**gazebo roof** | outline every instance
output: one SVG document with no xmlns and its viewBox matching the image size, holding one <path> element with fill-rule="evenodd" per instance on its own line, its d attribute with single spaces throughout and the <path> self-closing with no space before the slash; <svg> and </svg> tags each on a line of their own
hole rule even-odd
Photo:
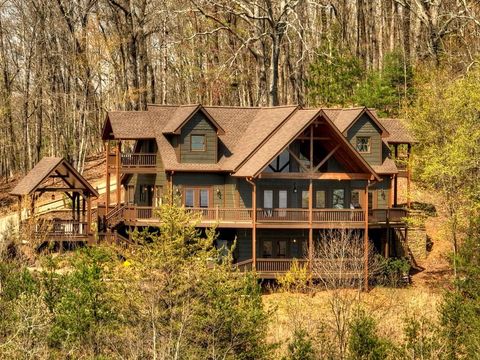
<svg viewBox="0 0 480 360">
<path fill-rule="evenodd" d="M 70 190 L 81 191 L 92 196 L 99 197 L 98 193 L 84 177 L 70 164 L 63 158 L 58 157 L 44 157 L 36 165 L 17 185 L 10 193 L 11 195 L 20 196 L 30 195 L 36 192 L 53 191 L 66 191 Z M 61 178 L 67 187 L 62 188 L 48 187 L 41 185 L 49 178 Z"/>
</svg>

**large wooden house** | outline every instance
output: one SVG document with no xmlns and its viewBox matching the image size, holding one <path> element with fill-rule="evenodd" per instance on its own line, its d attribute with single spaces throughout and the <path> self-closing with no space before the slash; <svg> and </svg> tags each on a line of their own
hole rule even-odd
<svg viewBox="0 0 480 360">
<path fill-rule="evenodd" d="M 408 166 L 399 166 L 399 147 L 404 148 L 408 157 L 413 139 L 397 119 L 380 119 L 373 110 L 365 108 L 331 109 L 305 109 L 298 106 L 250 107 L 186 105 L 182 106 L 150 105 L 146 111 L 114 111 L 108 113 L 101 138 L 106 142 L 106 204 L 98 208 L 100 237 L 128 238 L 129 230 L 156 225 L 160 221 L 155 210 L 166 193 L 179 196 L 184 207 L 201 214 L 201 228 L 218 224 L 218 246 L 228 245 L 236 239 L 235 261 L 243 268 L 255 268 L 261 277 L 272 278 L 289 269 L 294 258 L 308 263 L 308 252 L 326 229 L 355 229 L 374 244 L 375 250 L 387 257 L 398 255 L 399 243 L 407 239 L 406 209 L 398 206 L 397 177 L 409 177 Z M 122 184 L 110 196 L 110 183 Z"/>
</svg>

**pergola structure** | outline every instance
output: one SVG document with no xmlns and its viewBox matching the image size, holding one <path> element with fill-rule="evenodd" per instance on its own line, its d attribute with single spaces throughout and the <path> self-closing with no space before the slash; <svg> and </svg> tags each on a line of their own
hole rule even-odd
<svg viewBox="0 0 480 360">
<path fill-rule="evenodd" d="M 94 238 L 92 228 L 92 198 L 98 198 L 98 193 L 84 177 L 70 164 L 65 159 L 58 157 L 44 157 L 17 185 L 9 194 L 19 197 L 19 222 L 21 232 L 23 226 L 29 223 L 34 227 L 32 236 L 36 236 L 46 241 L 80 241 L 92 243 Z M 39 222 L 32 223 L 37 215 L 35 203 L 44 193 L 62 193 L 68 198 L 71 204 L 71 211 L 67 211 L 66 218 L 57 218 L 46 221 L 44 225 Z M 29 222 L 22 218 L 21 214 L 25 208 L 27 210 Z"/>
</svg>

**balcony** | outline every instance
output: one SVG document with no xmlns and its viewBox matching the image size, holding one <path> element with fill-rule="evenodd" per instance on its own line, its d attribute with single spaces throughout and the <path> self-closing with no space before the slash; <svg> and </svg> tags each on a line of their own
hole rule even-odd
<svg viewBox="0 0 480 360">
<path fill-rule="evenodd" d="M 120 156 L 120 161 L 121 171 L 124 173 L 128 173 L 143 172 L 150 169 L 152 170 L 156 169 L 157 165 L 157 153 L 122 153 Z M 116 163 L 117 159 L 115 154 L 109 154 L 109 168 L 113 170 L 117 167 Z"/>
<path fill-rule="evenodd" d="M 219 207 L 209 208 L 196 208 L 192 207 L 185 210 L 198 215 L 200 220 L 199 226 L 210 226 L 218 224 L 224 227 L 244 227 L 249 228 L 253 226 L 253 210 L 249 208 L 223 208 Z M 257 228 L 308 228 L 310 223 L 309 209 L 275 208 L 268 209 L 257 209 L 256 213 L 257 219 Z M 361 209 L 312 209 L 312 227 L 317 229 L 326 228 L 365 228 L 365 212 Z M 154 206 L 121 205 L 113 208 L 106 214 L 103 206 L 99 206 L 98 211 L 99 216 L 104 218 L 111 227 L 123 222 L 133 225 L 152 225 L 157 224 L 161 221 Z M 374 209 L 369 212 L 368 224 L 383 226 L 388 222 L 392 225 L 404 224 L 407 210 L 399 208 L 392 208 L 388 209 Z"/>
</svg>

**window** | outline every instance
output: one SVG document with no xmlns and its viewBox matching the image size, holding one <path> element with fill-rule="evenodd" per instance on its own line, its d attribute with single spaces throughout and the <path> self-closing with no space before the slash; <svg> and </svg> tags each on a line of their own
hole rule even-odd
<svg viewBox="0 0 480 360">
<path fill-rule="evenodd" d="M 352 190 L 351 195 L 351 205 L 356 209 L 357 209 L 361 208 L 360 201 L 360 194 L 359 190 Z"/>
<path fill-rule="evenodd" d="M 185 192 L 185 207 L 194 207 L 194 200 L 195 202 L 194 195 L 194 189 L 186 189 Z"/>
<path fill-rule="evenodd" d="M 264 203 L 263 207 L 266 208 L 270 209 L 273 208 L 273 190 L 264 190 Z"/>
<path fill-rule="evenodd" d="M 371 143 L 371 138 L 369 137 L 357 137 L 356 140 L 356 148 L 358 152 L 363 153 L 370 153 Z"/>
<path fill-rule="evenodd" d="M 207 208 L 209 205 L 209 190 L 207 189 L 200 189 L 200 194 L 199 198 L 200 202 L 199 206 L 203 208 Z"/>
<path fill-rule="evenodd" d="M 287 244 L 286 240 L 280 240 L 278 241 L 277 242 L 277 257 L 280 258 L 284 258 L 286 257 L 287 249 Z"/>
<path fill-rule="evenodd" d="M 306 190 L 302 191 L 302 208 L 308 208 L 309 206 L 309 191 L 304 191 Z"/>
<path fill-rule="evenodd" d="M 287 208 L 287 190 L 279 190 L 278 193 L 279 198 L 278 201 L 278 206 L 280 209 L 284 209 Z M 284 217 L 286 216 L 286 211 L 284 210 L 280 210 L 278 213 L 279 216 Z"/>
<path fill-rule="evenodd" d="M 333 200 L 332 202 L 333 208 L 341 209 L 344 208 L 345 193 L 344 189 L 335 189 L 332 194 L 333 194 Z"/>
<path fill-rule="evenodd" d="M 317 192 L 316 190 L 315 202 L 316 208 L 326 208 L 326 195 L 324 190 L 318 190 Z"/>
<path fill-rule="evenodd" d="M 262 257 L 267 258 L 271 258 L 273 253 L 273 244 L 271 240 L 264 240 L 263 243 L 263 248 Z"/>
<path fill-rule="evenodd" d="M 206 149 L 206 142 L 205 135 L 191 135 L 191 151 L 205 151 Z"/>
</svg>

